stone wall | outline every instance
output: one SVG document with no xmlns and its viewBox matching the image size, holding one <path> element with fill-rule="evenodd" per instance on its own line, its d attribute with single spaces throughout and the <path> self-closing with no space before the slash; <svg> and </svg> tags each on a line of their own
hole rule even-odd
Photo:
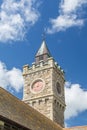
<svg viewBox="0 0 87 130">
<path fill-rule="evenodd" d="M 52 57 L 47 59 L 49 60 L 46 62 L 40 61 L 38 65 L 37 66 L 34 62 L 32 65 L 32 67 L 30 67 L 27 65 L 26 64 L 23 68 L 24 86 L 23 101 L 25 102 L 43 114 L 52 120 L 58 123 L 62 126 L 64 126 L 64 113 L 65 105 L 64 88 L 64 81 L 65 83 L 64 77 L 64 73 L 62 69 L 60 67 L 54 60 Z M 41 92 L 33 93 L 31 90 L 32 85 L 35 80 L 38 80 L 36 79 L 41 79 L 44 83 L 44 87 L 42 91 Z M 61 86 L 61 91 L 62 91 L 61 95 L 62 96 L 58 95 L 56 88 L 56 82 L 59 82 Z M 56 104 L 55 102 L 56 100 Z"/>
</svg>

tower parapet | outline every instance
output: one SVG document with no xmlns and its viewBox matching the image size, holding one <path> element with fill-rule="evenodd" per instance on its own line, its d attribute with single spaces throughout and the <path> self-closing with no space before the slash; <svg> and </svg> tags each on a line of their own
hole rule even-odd
<svg viewBox="0 0 87 130">
<path fill-rule="evenodd" d="M 49 57 L 45 63 L 44 60 L 40 60 L 37 65 L 35 62 L 33 62 L 31 67 L 30 68 L 28 64 L 23 66 L 23 75 L 28 74 L 26 73 L 31 73 L 33 71 L 38 71 L 38 68 L 44 69 L 51 68 L 49 67 L 57 68 L 61 74 L 64 74 L 64 72 L 62 68 L 56 63 L 58 62 L 54 62 L 56 61 L 52 58 L 54 57 L 50 57 L 50 59 Z"/>
</svg>

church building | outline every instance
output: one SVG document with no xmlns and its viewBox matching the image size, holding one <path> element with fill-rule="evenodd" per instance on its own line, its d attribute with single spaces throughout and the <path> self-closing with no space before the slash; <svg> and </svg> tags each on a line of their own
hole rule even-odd
<svg viewBox="0 0 87 130">
<path fill-rule="evenodd" d="M 32 66 L 26 65 L 24 65 L 23 70 L 24 86 L 23 91 L 23 97 L 22 101 L 18 99 L 8 92 L 2 88 L 0 86 L 0 130 L 78 130 L 87 130 L 87 126 L 69 128 L 65 128 L 64 121 L 64 112 L 66 107 L 65 100 L 65 94 L 64 87 L 65 81 L 64 72 L 63 70 L 54 59 L 51 55 L 49 50 L 46 44 L 45 40 L 43 40 L 41 46 L 37 52 L 35 56 L 35 61 L 36 62 L 32 63 Z"/>
</svg>

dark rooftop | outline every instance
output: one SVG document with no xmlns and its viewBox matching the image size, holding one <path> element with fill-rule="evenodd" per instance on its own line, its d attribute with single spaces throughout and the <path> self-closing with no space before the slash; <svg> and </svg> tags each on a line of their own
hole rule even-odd
<svg viewBox="0 0 87 130">
<path fill-rule="evenodd" d="M 14 96 L 2 88 L 0 86 L 0 118 L 3 117 L 3 119 L 6 119 L 16 123 L 20 125 L 21 125 L 27 129 L 36 130 L 62 130 L 62 127 L 57 124 L 46 117 L 28 105 L 26 104 L 22 101 L 18 99 Z"/>
</svg>

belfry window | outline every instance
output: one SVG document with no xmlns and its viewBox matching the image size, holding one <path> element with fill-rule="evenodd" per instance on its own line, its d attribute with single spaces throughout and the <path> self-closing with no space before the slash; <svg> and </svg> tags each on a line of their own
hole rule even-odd
<svg viewBox="0 0 87 130">
<path fill-rule="evenodd" d="M 40 55 L 39 57 L 39 61 L 43 60 L 43 55 Z"/>
<path fill-rule="evenodd" d="M 57 81 L 56 86 L 58 94 L 61 94 L 61 87 L 59 83 Z"/>
</svg>

